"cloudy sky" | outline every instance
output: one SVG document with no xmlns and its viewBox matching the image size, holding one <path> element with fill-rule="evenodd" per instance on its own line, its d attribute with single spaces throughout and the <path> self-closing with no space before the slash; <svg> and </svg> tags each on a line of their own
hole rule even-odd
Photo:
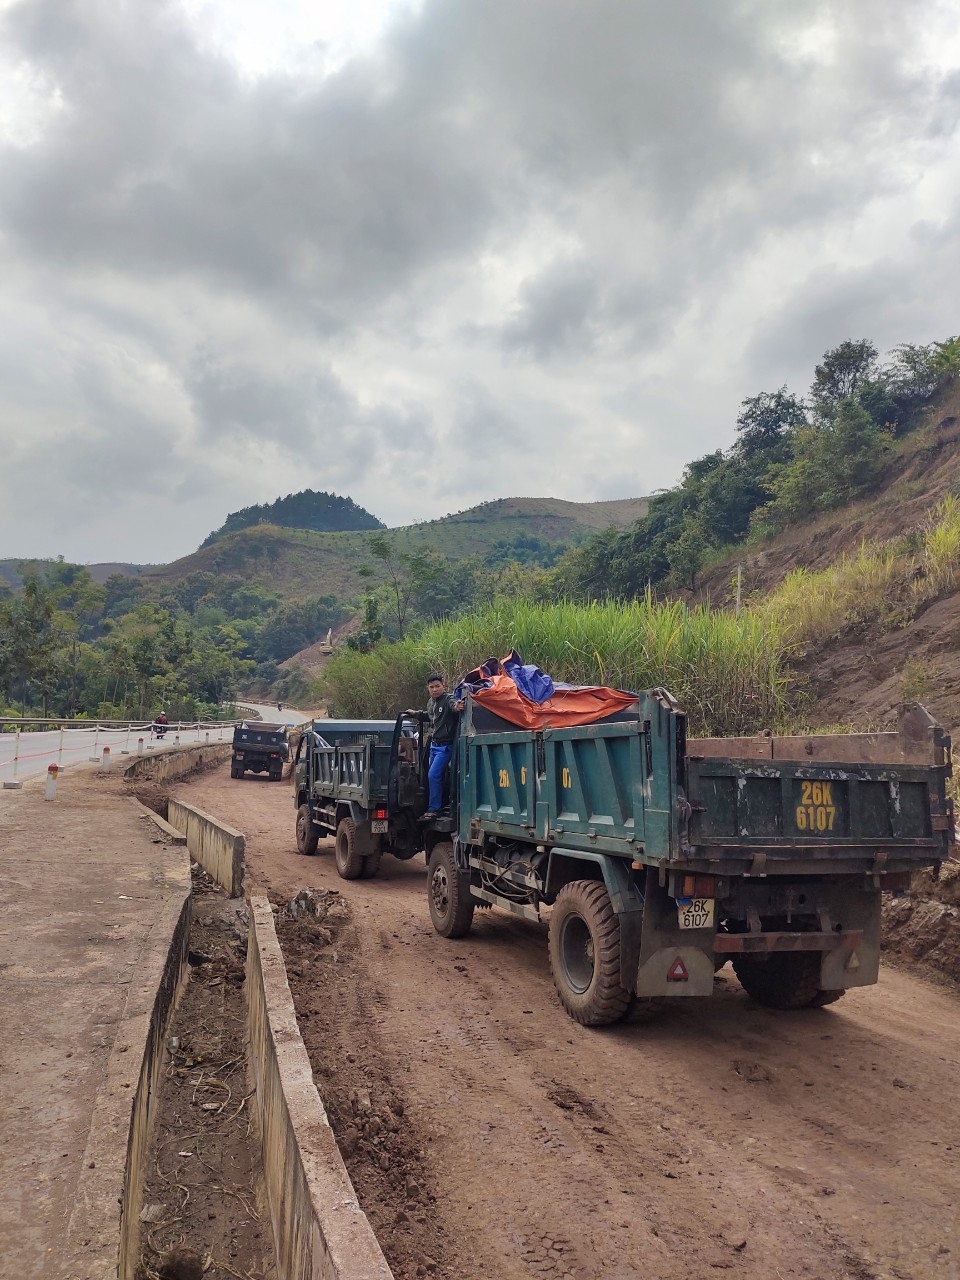
<svg viewBox="0 0 960 1280">
<path fill-rule="evenodd" d="M 823 351 L 846 338 L 870 337 L 881 349 L 960 333 L 960 12 L 950 0 L 191 0 L 0 0 L 0 555 L 164 562 L 191 551 L 232 510 L 310 486 L 348 494 L 392 525 L 435 517 L 500 495 L 550 495 L 579 501 L 644 494 L 676 482 L 686 461 L 731 442 L 740 400 L 784 384 L 802 394 Z"/>
</svg>

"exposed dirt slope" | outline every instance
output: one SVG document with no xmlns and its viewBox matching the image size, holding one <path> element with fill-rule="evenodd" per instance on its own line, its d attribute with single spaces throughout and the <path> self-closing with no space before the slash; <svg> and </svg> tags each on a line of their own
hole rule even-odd
<svg viewBox="0 0 960 1280">
<path fill-rule="evenodd" d="M 960 727 L 960 591 L 929 602 L 910 619 L 906 610 L 892 609 L 888 623 L 846 628 L 818 650 L 807 654 L 797 667 L 797 678 L 807 694 L 806 715 L 811 725 L 845 722 L 867 728 L 893 724 L 897 702 L 918 698 L 951 730 Z M 839 511 L 822 515 L 755 549 L 744 548 L 732 559 L 704 574 L 700 593 L 717 605 L 729 603 L 738 564 L 742 567 L 742 591 L 745 598 L 767 594 L 795 567 L 823 570 L 847 555 L 855 554 L 863 541 L 874 542 L 903 537 L 921 528 L 927 514 L 946 493 L 960 491 L 960 387 L 956 387 L 927 426 L 904 443 L 904 452 L 891 467 L 885 483 L 874 495 Z M 911 596 L 906 583 L 903 597 Z"/>
<path fill-rule="evenodd" d="M 452 943 L 435 935 L 426 909 L 424 864 L 384 859 L 380 879 L 346 883 L 337 877 L 329 848 L 309 860 L 295 854 L 291 789 L 255 780 L 231 782 L 225 768 L 181 787 L 186 798 L 248 832 L 248 880 L 286 901 L 305 885 L 333 888 L 346 904 L 341 921 L 312 947 L 302 938 L 292 976 L 319 1085 L 353 1161 L 377 1162 L 356 1182 L 399 1275 L 528 1280 L 545 1275 L 594 1280 L 697 1280 L 725 1271 L 744 1280 L 907 1280 L 960 1274 L 960 1119 L 951 1103 L 960 1059 L 960 998 L 903 972 L 884 970 L 881 986 L 851 993 L 832 1009 L 780 1015 L 753 1005 L 726 969 L 713 999 L 682 1002 L 656 1023 L 590 1031 L 569 1021 L 554 996 L 547 963 L 545 929 L 496 911 L 481 912 L 469 937 Z M 392 1137 L 377 1146 L 357 1118 L 375 1113 Z"/>
</svg>

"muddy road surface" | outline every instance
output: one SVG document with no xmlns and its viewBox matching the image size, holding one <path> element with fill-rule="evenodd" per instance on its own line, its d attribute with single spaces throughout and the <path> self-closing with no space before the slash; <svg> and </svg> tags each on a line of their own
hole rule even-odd
<svg viewBox="0 0 960 1280">
<path fill-rule="evenodd" d="M 402 1115 L 402 1144 L 376 1148 L 382 1176 L 350 1168 L 396 1275 L 529 1280 L 539 1276 L 600 1280 L 690 1280 L 724 1273 L 747 1280 L 960 1278 L 960 996 L 887 966 L 878 987 L 853 992 L 832 1008 L 780 1015 L 750 1002 L 727 965 L 712 999 L 680 1001 L 653 1023 L 589 1030 L 569 1020 L 555 996 L 548 968 L 545 928 L 495 911 L 478 911 L 470 936 L 451 942 L 434 934 L 427 911 L 423 857 L 403 864 L 385 856 L 378 879 L 347 883 L 337 876 L 329 842 L 311 859 L 296 854 L 292 788 L 255 778 L 232 782 L 226 766 L 175 788 L 175 792 L 247 833 L 248 887 L 283 901 L 305 886 L 335 888 L 346 902 L 342 931 L 318 941 L 316 963 L 301 942 L 292 979 L 319 1088 L 356 1141 L 358 1098 L 367 1095 L 390 1116 Z M 392 1186 L 389 1171 L 396 1158 L 405 1186 Z"/>
</svg>

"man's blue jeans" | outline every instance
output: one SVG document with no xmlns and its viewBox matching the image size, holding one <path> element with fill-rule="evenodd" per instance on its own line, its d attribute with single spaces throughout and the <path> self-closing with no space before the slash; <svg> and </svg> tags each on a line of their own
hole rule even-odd
<svg viewBox="0 0 960 1280">
<path fill-rule="evenodd" d="M 451 755 L 451 744 L 435 744 L 431 743 L 428 773 L 429 791 L 428 810 L 432 812 L 439 812 L 443 807 L 443 798 L 445 778 Z"/>
</svg>

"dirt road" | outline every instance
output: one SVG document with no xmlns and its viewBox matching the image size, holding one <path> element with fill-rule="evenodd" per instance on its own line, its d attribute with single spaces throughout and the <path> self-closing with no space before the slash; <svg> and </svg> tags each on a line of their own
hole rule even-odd
<svg viewBox="0 0 960 1280">
<path fill-rule="evenodd" d="M 378 880 L 340 881 L 327 845 L 312 859 L 295 853 L 292 790 L 257 779 L 231 781 L 225 766 L 175 791 L 247 833 L 248 885 L 285 900 L 307 884 L 340 890 L 349 907 L 342 929 L 298 951 L 292 978 L 318 1080 L 339 1134 L 349 1127 L 348 1146 L 365 1147 L 352 1120 L 365 1090 L 386 1116 L 402 1113 L 402 1142 L 365 1148 L 379 1163 L 353 1156 L 352 1173 L 396 1274 L 513 1280 L 567 1276 L 585 1280 L 689 1280 L 725 1272 L 750 1280 L 960 1277 L 960 997 L 887 967 L 880 986 L 852 993 L 832 1009 L 780 1015 L 752 1004 L 726 967 L 713 999 L 679 1002 L 653 1024 L 585 1030 L 565 1016 L 551 988 L 544 928 L 494 910 L 478 912 L 471 935 L 453 943 L 434 934 L 426 907 L 424 862 L 399 863 L 385 856 Z"/>
</svg>

